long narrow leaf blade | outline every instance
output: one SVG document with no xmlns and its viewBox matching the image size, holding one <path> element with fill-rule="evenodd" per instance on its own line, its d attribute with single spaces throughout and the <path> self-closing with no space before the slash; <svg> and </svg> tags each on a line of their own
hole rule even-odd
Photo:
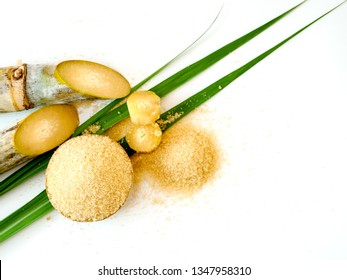
<svg viewBox="0 0 347 280">
<path fill-rule="evenodd" d="M 132 88 L 132 92 L 136 91 L 151 79 L 158 74 L 163 70 L 166 68 L 176 60 L 182 55 L 189 49 L 199 41 L 210 29 L 214 24 L 218 18 L 222 10 L 222 7 L 213 21 L 207 29 L 196 39 L 187 47 L 172 59 L 160 68 L 150 75 L 145 79 Z"/>
<path fill-rule="evenodd" d="M 4 241 L 32 223 L 53 210 L 54 209 L 49 200 L 47 196 L 46 191 L 43 191 L 33 199 L 29 202 L 7 217 L 7 218 L 0 222 L 0 243 Z"/>
<path fill-rule="evenodd" d="M 245 44 L 258 35 L 286 16 L 291 12 L 300 6 L 307 1 L 304 1 L 299 4 L 273 19 L 263 25 L 244 35 L 205 57 L 181 70 L 175 74 L 154 87 L 150 89 L 160 96 L 165 96 L 168 92 L 168 88 L 171 91 L 183 84 L 211 66 L 240 47 Z"/>
<path fill-rule="evenodd" d="M 48 162 L 50 158 L 54 151 L 50 151 L 37 157 L 13 173 L 3 180 L 0 184 L 0 196 L 6 193 L 28 179 L 42 171 L 47 167 Z"/>
<path fill-rule="evenodd" d="M 293 38 L 315 23 L 316 22 L 330 13 L 346 2 L 346 0 L 340 4 L 326 13 L 316 19 L 299 30 L 276 45 L 260 55 L 250 61 L 241 67 L 228 74 L 207 87 L 161 115 L 161 119 L 166 126 L 162 129 L 167 129 L 183 117 L 218 93 L 228 85 L 272 53 Z M 172 117 L 176 115 L 177 117 L 171 122 L 166 121 Z"/>
</svg>

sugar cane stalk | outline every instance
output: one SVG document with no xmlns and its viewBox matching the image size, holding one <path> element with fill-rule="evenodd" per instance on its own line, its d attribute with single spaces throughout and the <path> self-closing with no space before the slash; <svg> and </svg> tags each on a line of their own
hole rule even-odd
<svg viewBox="0 0 347 280">
<path fill-rule="evenodd" d="M 19 111 L 32 108 L 38 106 L 43 105 L 72 102 L 95 98 L 94 96 L 87 95 L 76 92 L 64 84 L 58 82 L 54 75 L 56 65 L 52 64 L 19 64 L 21 65 L 0 68 L 0 112 L 6 112 Z"/>
<path fill-rule="evenodd" d="M 5 130 L 0 132 L 0 174 L 1 174 L 27 161 L 31 159 L 33 157 L 31 156 L 25 155 L 18 152 L 14 147 L 14 135 L 16 130 L 18 126 L 18 124 L 16 125 L 11 127 Z"/>
</svg>

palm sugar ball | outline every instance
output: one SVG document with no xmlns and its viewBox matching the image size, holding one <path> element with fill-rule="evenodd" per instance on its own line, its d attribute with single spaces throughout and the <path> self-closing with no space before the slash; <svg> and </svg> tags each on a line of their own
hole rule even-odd
<svg viewBox="0 0 347 280">
<path fill-rule="evenodd" d="M 49 163 L 46 173 L 46 188 L 47 194 L 54 208 L 66 217 L 72 220 L 82 222 L 97 221 L 102 220 L 114 214 L 125 203 L 133 183 L 133 171 L 130 159 L 124 149 L 116 142 L 106 136 L 94 135 L 83 135 L 69 140 L 60 146 L 54 153 Z"/>
</svg>

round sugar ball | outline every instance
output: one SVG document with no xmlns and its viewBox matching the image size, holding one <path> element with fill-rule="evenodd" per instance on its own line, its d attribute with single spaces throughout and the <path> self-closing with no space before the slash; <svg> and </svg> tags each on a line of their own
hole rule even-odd
<svg viewBox="0 0 347 280">
<path fill-rule="evenodd" d="M 85 222 L 102 220 L 114 214 L 125 203 L 133 183 L 133 171 L 130 159 L 124 149 L 116 142 L 106 136 L 94 135 L 84 135 L 70 139 L 60 146 L 54 153 L 48 165 L 46 172 L 46 188 L 47 194 L 54 208 L 66 217 L 74 221 Z"/>
</svg>

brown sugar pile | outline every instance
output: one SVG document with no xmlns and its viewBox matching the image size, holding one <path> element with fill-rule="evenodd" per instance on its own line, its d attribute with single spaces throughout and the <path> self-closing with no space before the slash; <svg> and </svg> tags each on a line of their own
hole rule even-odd
<svg viewBox="0 0 347 280">
<path fill-rule="evenodd" d="M 116 142 L 105 136 L 93 135 L 86 135 L 72 138 L 60 146 L 53 155 L 49 163 L 46 173 L 46 190 L 51 203 L 58 211 L 68 218 L 73 220 L 82 222 L 87 221 L 96 221 L 104 219 L 112 215 L 125 203 L 133 183 L 133 171 L 130 159 L 122 147 Z"/>
<path fill-rule="evenodd" d="M 145 179 L 149 180 L 152 185 L 166 191 L 171 191 L 182 194 L 190 194 L 201 188 L 214 174 L 217 168 L 218 162 L 217 150 L 215 144 L 210 135 L 200 128 L 187 124 L 176 124 L 163 134 L 163 138 L 161 144 L 154 152 L 147 154 L 137 154 L 132 157 L 133 169 L 134 167 L 135 180 L 138 181 Z"/>
</svg>

